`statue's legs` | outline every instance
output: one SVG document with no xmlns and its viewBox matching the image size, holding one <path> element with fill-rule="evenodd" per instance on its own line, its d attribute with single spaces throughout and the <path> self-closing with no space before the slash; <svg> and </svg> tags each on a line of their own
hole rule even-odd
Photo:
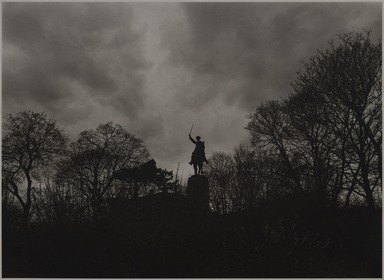
<svg viewBox="0 0 384 280">
<path fill-rule="evenodd" d="M 203 172 L 203 163 L 201 163 L 200 168 L 201 174 L 205 174 Z"/>
<path fill-rule="evenodd" d="M 196 167 L 198 167 L 198 169 L 197 174 L 200 175 L 201 173 L 201 165 L 202 164 L 198 163 L 197 162 Z"/>
</svg>

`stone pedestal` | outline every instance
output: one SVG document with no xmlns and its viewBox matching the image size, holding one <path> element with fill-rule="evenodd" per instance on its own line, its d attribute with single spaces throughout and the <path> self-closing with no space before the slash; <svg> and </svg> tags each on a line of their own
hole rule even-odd
<svg viewBox="0 0 384 280">
<path fill-rule="evenodd" d="M 209 213 L 209 187 L 208 178 L 202 175 L 193 175 L 188 179 L 187 192 L 187 206 L 191 214 L 203 215 Z"/>
</svg>

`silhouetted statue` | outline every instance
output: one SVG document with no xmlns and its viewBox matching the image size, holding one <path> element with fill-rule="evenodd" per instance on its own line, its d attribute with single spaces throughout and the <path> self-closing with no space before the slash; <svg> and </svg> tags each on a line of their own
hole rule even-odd
<svg viewBox="0 0 384 280">
<path fill-rule="evenodd" d="M 189 164 L 193 165 L 194 169 L 195 175 L 203 173 L 203 162 L 209 163 L 208 162 L 205 155 L 205 145 L 203 141 L 200 141 L 201 137 L 200 136 L 196 136 L 196 140 L 193 139 L 189 133 L 189 137 L 190 141 L 196 145 L 191 157 L 191 162 L 190 160 Z"/>
</svg>

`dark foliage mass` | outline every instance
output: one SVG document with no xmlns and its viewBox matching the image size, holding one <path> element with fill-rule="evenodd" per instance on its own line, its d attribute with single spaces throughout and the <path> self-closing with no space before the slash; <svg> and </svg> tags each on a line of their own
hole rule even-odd
<svg viewBox="0 0 384 280">
<path fill-rule="evenodd" d="M 381 277 L 381 211 L 368 212 L 364 209 L 340 209 L 336 211 L 308 209 L 300 214 L 287 210 L 285 206 L 299 201 L 279 200 L 277 205 L 270 205 L 251 211 L 220 215 L 211 215 L 199 218 L 187 217 L 125 219 L 119 222 L 111 219 L 103 220 L 93 224 L 83 224 L 75 227 L 58 225 L 32 228 L 27 237 L 18 235 L 4 235 L 9 242 L 3 244 L 3 277 L 109 277 L 294 277 Z"/>
<path fill-rule="evenodd" d="M 205 176 L 195 175 L 188 180 L 188 187 L 184 186 L 177 174 L 157 167 L 142 140 L 126 131 L 122 126 L 111 122 L 99 125 L 96 129 L 81 132 L 77 140 L 70 143 L 58 125 L 43 113 L 23 112 L 5 117 L 2 156 L 3 277 L 125 277 L 381 277 L 382 249 L 381 217 L 382 181 L 381 43 L 373 44 L 368 34 L 352 33 L 340 35 L 339 43 L 330 43 L 329 49 L 312 57 L 298 73 L 288 100 L 272 100 L 258 106 L 248 117 L 249 144 L 236 147 L 232 153 L 216 152 L 208 160 Z"/>
</svg>

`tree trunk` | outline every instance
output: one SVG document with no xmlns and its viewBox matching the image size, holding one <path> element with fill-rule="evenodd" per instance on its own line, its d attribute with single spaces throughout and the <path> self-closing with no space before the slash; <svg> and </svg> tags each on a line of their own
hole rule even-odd
<svg viewBox="0 0 384 280">
<path fill-rule="evenodd" d="M 32 203 L 31 197 L 32 189 L 32 181 L 31 177 L 29 173 L 29 169 L 25 169 L 27 170 L 24 170 L 27 180 L 27 185 L 26 202 L 22 205 L 23 207 L 22 226 L 23 230 L 26 231 L 28 230 L 29 226 L 30 211 Z"/>
<path fill-rule="evenodd" d="M 366 199 L 368 206 L 368 208 L 373 209 L 374 207 L 374 200 L 372 191 L 370 187 L 369 174 L 369 167 L 364 163 L 366 162 L 362 162 L 361 167 L 362 165 L 361 172 L 363 180 L 363 188 L 366 195 Z"/>
<path fill-rule="evenodd" d="M 299 177 L 297 176 L 297 172 L 294 170 L 287 154 L 284 147 L 283 146 L 279 146 L 279 150 L 281 155 L 283 159 L 283 161 L 288 170 L 286 171 L 288 171 L 286 175 L 294 181 L 298 192 L 302 192 L 303 190 Z"/>
<path fill-rule="evenodd" d="M 349 208 L 350 206 L 350 198 L 352 194 L 353 190 L 352 186 L 348 191 L 345 201 L 344 208 Z"/>
<path fill-rule="evenodd" d="M 377 157 L 378 164 L 377 168 L 380 178 L 380 182 L 382 182 L 382 153 L 381 144 L 380 146 L 381 141 L 379 142 L 376 140 L 370 128 L 364 120 L 362 114 L 361 114 L 357 112 L 356 115 L 357 118 L 360 125 L 364 130 L 365 133 L 371 141 L 373 145 L 375 152 L 378 158 Z"/>
<path fill-rule="evenodd" d="M 102 217 L 102 207 L 101 202 L 97 201 L 96 201 L 91 204 L 93 212 L 93 218 L 94 220 L 100 217 L 101 215 Z"/>
<path fill-rule="evenodd" d="M 25 232 L 27 232 L 29 228 L 29 218 L 30 206 L 28 210 L 28 208 L 24 208 L 23 210 L 22 221 L 22 230 Z"/>
</svg>

